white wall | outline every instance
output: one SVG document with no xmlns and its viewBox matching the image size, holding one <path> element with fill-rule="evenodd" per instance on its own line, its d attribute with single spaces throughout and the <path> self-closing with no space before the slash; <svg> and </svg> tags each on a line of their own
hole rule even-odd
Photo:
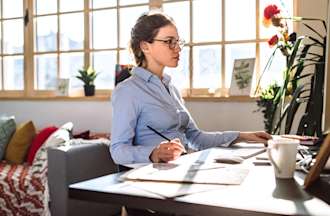
<svg viewBox="0 0 330 216">
<path fill-rule="evenodd" d="M 50 124 L 60 125 L 70 120 L 74 123 L 76 132 L 88 129 L 99 132 L 109 131 L 111 126 L 111 109 L 110 102 L 106 101 L 50 101 L 46 100 L 36 101 L 23 101 L 0 100 L 0 115 L 4 113 L 8 114 L 15 115 L 18 122 L 23 122 L 29 120 L 33 120 L 37 127 L 41 128 Z M 263 129 L 263 121 L 261 113 L 252 112 L 257 109 L 256 104 L 252 102 L 247 103 L 229 102 L 187 102 L 187 106 L 195 120 L 202 130 L 259 130 Z M 298 0 L 298 16 L 326 18 L 327 0 Z M 302 26 L 301 31 L 307 31 Z"/>
<path fill-rule="evenodd" d="M 43 100 L 37 101 L 20 101 L 0 100 L 0 114 L 14 115 L 18 123 L 31 120 L 35 123 L 36 127 L 40 128 L 51 125 L 59 126 L 68 121 L 72 121 L 76 132 L 89 129 L 95 132 L 109 132 L 111 127 L 111 105 L 109 101 L 47 101 Z M 257 109 L 255 103 L 247 103 L 209 102 L 187 102 L 186 104 L 192 115 L 200 128 L 208 131 L 219 130 L 259 130 L 263 129 L 262 115 L 259 113 L 252 112 Z"/>
</svg>

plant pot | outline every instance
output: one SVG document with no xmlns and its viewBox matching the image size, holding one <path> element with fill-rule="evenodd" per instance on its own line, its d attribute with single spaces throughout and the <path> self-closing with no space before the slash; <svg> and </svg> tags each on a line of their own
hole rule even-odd
<svg viewBox="0 0 330 216">
<path fill-rule="evenodd" d="M 94 96 L 95 94 L 95 86 L 93 85 L 84 85 L 84 90 L 85 96 Z"/>
</svg>

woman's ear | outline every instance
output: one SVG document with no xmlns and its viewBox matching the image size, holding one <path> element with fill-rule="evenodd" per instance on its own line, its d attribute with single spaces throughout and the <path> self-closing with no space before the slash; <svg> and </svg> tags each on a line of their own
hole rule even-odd
<svg viewBox="0 0 330 216">
<path fill-rule="evenodd" d="M 149 43 L 144 41 L 141 41 L 140 44 L 140 48 L 143 53 L 149 53 Z"/>
</svg>

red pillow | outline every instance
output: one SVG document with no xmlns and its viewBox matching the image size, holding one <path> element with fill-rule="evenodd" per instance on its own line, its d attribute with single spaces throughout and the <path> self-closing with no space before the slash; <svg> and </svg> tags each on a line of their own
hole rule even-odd
<svg viewBox="0 0 330 216">
<path fill-rule="evenodd" d="M 37 134 L 33 140 L 31 145 L 29 149 L 29 151 L 27 157 L 27 162 L 30 164 L 32 164 L 33 161 L 36 153 L 42 145 L 47 139 L 50 135 L 58 129 L 57 127 L 52 126 L 43 129 Z"/>
</svg>

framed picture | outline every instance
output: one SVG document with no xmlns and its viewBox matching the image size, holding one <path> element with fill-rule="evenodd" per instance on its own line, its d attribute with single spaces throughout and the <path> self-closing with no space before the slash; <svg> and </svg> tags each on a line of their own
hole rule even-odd
<svg viewBox="0 0 330 216">
<path fill-rule="evenodd" d="M 328 134 L 323 142 L 319 151 L 317 155 L 314 163 L 306 176 L 304 180 L 304 188 L 307 188 L 311 186 L 320 176 L 320 174 L 328 160 L 329 160 L 330 152 L 330 134 Z"/>
<path fill-rule="evenodd" d="M 250 95 L 251 91 L 252 80 L 254 71 L 255 59 L 256 58 L 248 58 L 246 59 L 235 59 L 234 63 L 232 76 L 229 94 L 233 96 L 248 95 Z"/>
<path fill-rule="evenodd" d="M 59 96 L 68 96 L 69 94 L 69 89 L 70 79 L 59 78 L 58 80 L 57 78 L 57 84 L 56 95 Z"/>
</svg>

